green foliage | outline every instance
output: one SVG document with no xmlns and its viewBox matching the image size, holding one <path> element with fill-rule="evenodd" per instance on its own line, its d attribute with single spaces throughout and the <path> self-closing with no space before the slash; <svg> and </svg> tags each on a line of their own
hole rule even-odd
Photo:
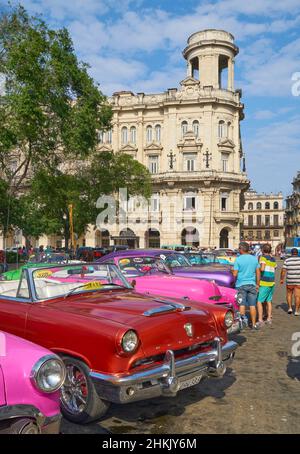
<svg viewBox="0 0 300 454">
<path fill-rule="evenodd" d="M 9 181 L 14 177 L 16 190 L 21 184 L 29 171 L 38 171 L 46 166 L 50 169 L 54 169 L 67 158 L 87 158 L 94 150 L 97 143 L 97 130 L 109 127 L 112 113 L 106 102 L 106 99 L 87 72 L 87 65 L 78 61 L 68 31 L 64 29 L 56 31 L 50 30 L 42 20 L 30 17 L 21 6 L 0 17 L 0 62 L 1 72 L 5 79 L 5 90 L 0 96 L 0 164 Z M 17 148 L 20 158 L 16 171 L 11 171 L 11 162 L 14 158 Z"/>
<path fill-rule="evenodd" d="M 5 230 L 9 212 L 9 226 L 18 226 L 26 237 L 38 237 L 42 234 L 64 234 L 68 241 L 69 234 L 68 205 L 73 204 L 74 232 L 81 236 L 89 223 L 94 224 L 97 216 L 96 201 L 101 195 L 114 193 L 121 188 L 127 188 L 129 195 L 142 195 L 148 198 L 151 193 L 151 179 L 148 170 L 141 164 L 126 154 L 109 152 L 96 153 L 97 131 L 109 129 L 112 113 L 105 97 L 88 74 L 86 64 L 78 62 L 68 30 L 52 30 L 39 18 L 29 17 L 24 8 L 18 7 L 0 16 L 0 68 L 5 81 L 4 91 L 0 92 L 0 170 L 7 181 L 0 180 L 0 223 Z M 28 191 L 18 199 L 14 195 L 25 186 Z"/>
<path fill-rule="evenodd" d="M 128 194 L 132 196 L 139 195 L 149 198 L 151 194 L 151 177 L 147 168 L 129 155 L 122 153 L 114 153 L 107 151 L 96 154 L 92 159 L 90 167 L 88 168 L 86 178 L 91 182 L 91 191 L 95 200 L 103 194 L 110 194 L 122 188 L 127 188 Z"/>
</svg>

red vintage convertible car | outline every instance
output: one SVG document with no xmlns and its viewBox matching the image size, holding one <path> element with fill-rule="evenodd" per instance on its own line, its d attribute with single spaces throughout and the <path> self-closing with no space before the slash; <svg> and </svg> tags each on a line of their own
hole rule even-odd
<svg viewBox="0 0 300 454">
<path fill-rule="evenodd" d="M 63 358 L 67 371 L 66 379 L 61 392 L 61 406 L 63 414 L 72 421 L 80 423 L 91 421 L 105 414 L 110 402 L 125 403 L 165 395 L 174 396 L 180 390 L 198 384 L 204 376 L 222 376 L 233 357 L 238 344 L 228 340 L 226 331 L 233 321 L 233 312 L 225 308 L 204 304 L 196 309 L 190 300 L 186 305 L 180 300 L 144 296 L 135 292 L 115 265 L 94 264 L 62 265 L 23 269 L 20 281 L 0 281 L 0 328 L 48 348 Z"/>
</svg>

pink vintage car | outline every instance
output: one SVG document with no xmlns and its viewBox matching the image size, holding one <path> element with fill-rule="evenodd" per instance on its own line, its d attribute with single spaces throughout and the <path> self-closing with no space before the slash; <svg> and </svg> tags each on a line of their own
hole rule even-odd
<svg viewBox="0 0 300 454">
<path fill-rule="evenodd" d="M 173 274 L 162 260 L 156 259 L 152 257 L 136 256 L 121 257 L 116 257 L 105 260 L 105 256 L 101 260 L 102 263 L 115 263 L 126 277 L 130 283 L 134 285 L 136 291 L 143 294 L 156 295 L 173 298 L 182 298 L 185 300 L 189 300 L 221 305 L 229 305 L 235 312 L 235 323 L 230 329 L 230 333 L 238 332 L 243 328 L 241 319 L 239 313 L 239 308 L 240 302 L 237 295 L 237 291 L 234 289 L 218 286 L 214 281 L 202 280 L 185 277 L 180 277 Z"/>
<path fill-rule="evenodd" d="M 61 359 L 46 349 L 18 337 L 0 331 L 0 433 L 19 434 L 58 433 L 59 431 L 61 417 L 59 401 L 59 390 L 65 380 L 65 368 Z"/>
</svg>

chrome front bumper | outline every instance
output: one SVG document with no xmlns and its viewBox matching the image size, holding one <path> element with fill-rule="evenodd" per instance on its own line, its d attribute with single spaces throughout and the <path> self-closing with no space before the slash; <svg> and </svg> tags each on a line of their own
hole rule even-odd
<svg viewBox="0 0 300 454">
<path fill-rule="evenodd" d="M 206 352 L 196 354 L 187 358 L 175 360 L 174 352 L 171 350 L 167 350 L 163 363 L 159 366 L 146 369 L 136 373 L 124 375 L 109 375 L 91 371 L 90 376 L 100 397 L 111 402 L 120 403 L 126 403 L 161 396 L 175 396 L 179 390 L 198 384 L 202 378 L 207 376 L 216 377 L 222 377 L 226 371 L 226 366 L 232 362 L 238 344 L 232 341 L 228 341 L 223 347 L 219 338 L 215 338 L 214 342 L 215 344 L 213 349 Z"/>
</svg>

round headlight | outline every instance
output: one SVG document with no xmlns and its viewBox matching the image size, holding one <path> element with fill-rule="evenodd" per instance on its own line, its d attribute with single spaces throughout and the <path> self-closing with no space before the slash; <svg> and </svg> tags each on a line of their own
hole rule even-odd
<svg viewBox="0 0 300 454">
<path fill-rule="evenodd" d="M 230 328 L 232 325 L 234 321 L 234 317 L 232 312 L 230 311 L 228 311 L 225 316 L 224 321 L 224 325 L 225 323 L 226 328 Z"/>
<path fill-rule="evenodd" d="M 139 340 L 137 334 L 132 330 L 128 330 L 124 335 L 121 342 L 123 350 L 128 353 L 131 352 L 132 352 L 137 348 Z"/>
<path fill-rule="evenodd" d="M 31 373 L 31 380 L 35 387 L 39 390 L 46 393 L 51 393 L 56 391 L 63 385 L 65 378 L 66 373 L 64 363 L 56 356 L 49 355 L 40 359 L 34 366 Z"/>
<path fill-rule="evenodd" d="M 241 305 L 242 304 L 243 300 L 242 296 L 238 293 L 235 294 L 235 299 L 238 305 Z"/>
</svg>

